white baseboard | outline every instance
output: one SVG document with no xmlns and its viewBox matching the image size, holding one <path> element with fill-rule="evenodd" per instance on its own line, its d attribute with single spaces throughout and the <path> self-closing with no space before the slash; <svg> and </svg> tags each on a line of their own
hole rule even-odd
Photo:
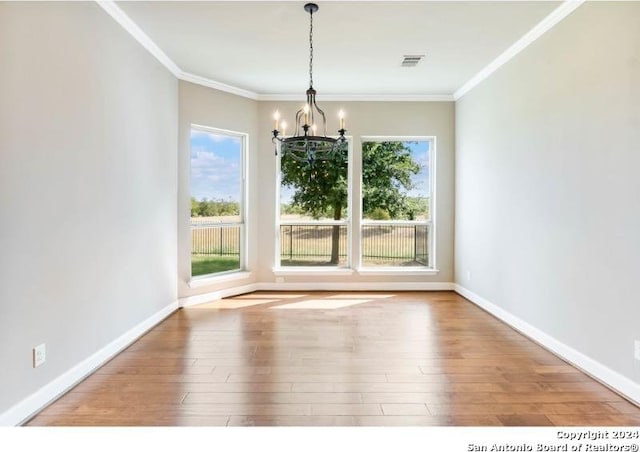
<svg viewBox="0 0 640 452">
<path fill-rule="evenodd" d="M 134 327 L 86 359 L 79 363 L 57 378 L 16 404 L 0 415 L 0 426 L 18 426 L 59 397 L 79 382 L 118 353 L 128 346 L 145 333 L 179 308 L 177 300 Z"/>
<path fill-rule="evenodd" d="M 184 297 L 179 299 L 179 303 L 180 307 L 185 307 L 197 305 L 221 299 L 227 297 L 235 296 L 260 290 L 259 284 L 249 284 L 245 285 L 209 292 L 203 294 Z"/>
<path fill-rule="evenodd" d="M 486 311 L 493 315 L 524 335 L 536 342 L 545 348 L 573 365 L 636 404 L 640 405 L 640 385 L 637 383 L 584 354 L 563 343 L 473 292 L 455 283 L 455 291 Z"/>
</svg>

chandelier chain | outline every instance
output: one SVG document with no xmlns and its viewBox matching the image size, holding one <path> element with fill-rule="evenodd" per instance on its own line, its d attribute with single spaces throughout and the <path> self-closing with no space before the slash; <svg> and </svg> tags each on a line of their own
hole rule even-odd
<svg viewBox="0 0 640 452">
<path fill-rule="evenodd" d="M 309 35 L 310 49 L 309 71 L 310 77 L 310 88 L 314 87 L 313 86 L 313 74 L 312 70 L 313 66 L 313 13 L 311 10 L 310 15 L 310 31 Z"/>
</svg>

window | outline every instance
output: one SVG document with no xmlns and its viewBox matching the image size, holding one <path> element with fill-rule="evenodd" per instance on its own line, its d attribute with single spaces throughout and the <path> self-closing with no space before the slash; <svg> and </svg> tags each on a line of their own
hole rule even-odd
<svg viewBox="0 0 640 452">
<path fill-rule="evenodd" d="M 360 251 L 361 267 L 416 267 L 429 268 L 433 265 L 431 252 L 433 236 L 431 209 L 432 204 L 431 173 L 433 166 L 433 140 L 426 138 L 365 138 L 362 143 L 362 213 Z"/>
<path fill-rule="evenodd" d="M 277 261 L 281 267 L 349 267 L 349 215 L 350 211 L 349 154 L 337 155 L 328 160 L 317 160 L 312 163 L 296 161 L 288 153 L 280 157 L 280 196 L 278 250 Z"/>
<path fill-rule="evenodd" d="M 191 277 L 216 274 L 240 270 L 244 268 L 244 220 L 245 192 L 244 188 L 245 172 L 245 151 L 247 136 L 243 134 L 198 126 L 192 126 L 190 138 L 191 148 L 191 168 L 190 181 L 191 203 Z"/>
</svg>

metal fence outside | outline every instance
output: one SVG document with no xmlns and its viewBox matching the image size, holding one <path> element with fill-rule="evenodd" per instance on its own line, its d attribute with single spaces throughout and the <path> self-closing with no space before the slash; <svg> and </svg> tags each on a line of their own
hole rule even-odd
<svg viewBox="0 0 640 452">
<path fill-rule="evenodd" d="M 281 265 L 285 266 L 312 265 L 326 265 L 331 264 L 334 242 L 337 238 L 337 262 L 332 263 L 336 265 L 345 264 L 347 255 L 347 225 L 282 224 L 280 228 Z"/>
<path fill-rule="evenodd" d="M 413 224 L 388 222 L 369 222 L 362 225 L 362 237 L 361 241 L 362 261 L 363 266 L 429 266 L 429 258 L 430 224 L 426 223 Z M 336 255 L 339 260 L 332 265 L 344 265 L 347 259 L 348 239 L 347 226 L 343 224 L 280 224 L 280 248 L 281 266 L 331 265 L 332 254 Z M 241 224 L 192 222 L 192 256 L 240 256 Z"/>
<path fill-rule="evenodd" d="M 428 266 L 428 260 L 429 224 L 394 224 L 390 222 L 381 222 L 379 223 L 367 223 L 362 225 L 362 239 L 361 243 L 362 255 L 362 262 L 364 266 L 375 265 L 409 266 Z"/>
<path fill-rule="evenodd" d="M 241 225 L 237 224 L 209 223 L 192 222 L 191 224 L 192 238 L 192 255 L 197 255 L 201 256 L 206 255 L 228 256 L 239 255 L 240 251 Z"/>
</svg>

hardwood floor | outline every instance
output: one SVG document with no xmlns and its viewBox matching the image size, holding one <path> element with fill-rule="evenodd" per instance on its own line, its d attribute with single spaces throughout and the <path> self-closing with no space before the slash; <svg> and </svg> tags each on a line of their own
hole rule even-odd
<svg viewBox="0 0 640 452">
<path fill-rule="evenodd" d="M 219 426 L 275 425 L 298 426 L 513 426 L 587 425 L 612 426 L 640 425 L 640 409 L 452 292 L 370 293 L 320 292 L 279 293 L 258 292 L 181 310 L 175 313 L 34 418 L 27 425 L 196 425 Z"/>
</svg>

